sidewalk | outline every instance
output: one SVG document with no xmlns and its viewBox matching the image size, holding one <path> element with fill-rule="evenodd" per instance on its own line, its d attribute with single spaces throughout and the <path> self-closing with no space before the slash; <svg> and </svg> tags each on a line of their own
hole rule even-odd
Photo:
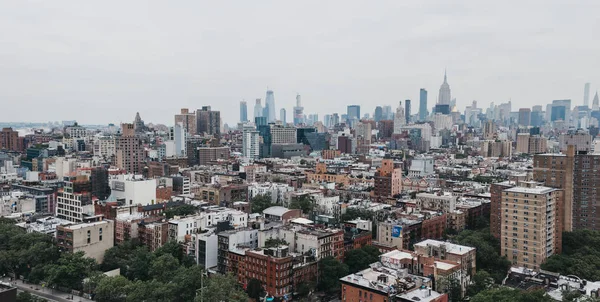
<svg viewBox="0 0 600 302">
<path fill-rule="evenodd" d="M 4 283 L 9 283 L 13 286 L 17 287 L 20 291 L 26 291 L 30 293 L 52 301 L 63 302 L 70 302 L 74 301 L 87 302 L 94 302 L 92 300 L 77 296 L 73 296 L 73 299 L 71 299 L 71 294 L 64 293 L 50 288 L 46 288 L 39 285 L 33 284 L 27 284 L 20 280 L 13 281 L 11 282 L 9 278 L 1 278 L 0 280 Z"/>
</svg>

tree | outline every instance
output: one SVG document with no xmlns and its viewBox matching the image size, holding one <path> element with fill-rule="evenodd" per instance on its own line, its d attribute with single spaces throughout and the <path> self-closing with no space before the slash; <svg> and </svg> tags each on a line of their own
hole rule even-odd
<svg viewBox="0 0 600 302">
<path fill-rule="evenodd" d="M 215 275 L 205 280 L 205 287 L 200 290 L 200 294 L 205 301 L 218 302 L 247 302 L 248 296 L 240 287 L 235 277 L 230 274 L 225 275 Z M 194 299 L 197 302 L 201 301 L 201 297 L 199 296 Z"/>
<path fill-rule="evenodd" d="M 28 292 L 19 292 L 17 296 L 16 302 L 47 302 L 48 300 L 33 295 Z"/>
<path fill-rule="evenodd" d="M 175 301 L 193 301 L 196 295 L 196 291 L 202 287 L 203 279 L 206 280 L 206 273 L 204 269 L 200 266 L 195 265 L 188 267 L 181 266 L 174 275 L 172 282 L 175 286 Z"/>
<path fill-rule="evenodd" d="M 169 219 L 173 218 L 175 216 L 183 216 L 192 215 L 198 212 L 198 208 L 192 205 L 186 204 L 183 205 L 174 207 L 167 209 L 164 213 L 166 218 Z"/>
<path fill-rule="evenodd" d="M 465 230 L 458 234 L 454 239 L 455 242 L 459 244 L 476 248 L 476 265 L 478 270 L 484 270 L 488 272 L 498 284 L 502 281 L 506 275 L 511 264 L 509 260 L 499 255 L 500 247 L 499 240 L 492 236 L 488 229 L 482 229 L 480 230 Z"/>
<path fill-rule="evenodd" d="M 563 275 L 575 275 L 583 279 L 592 280 L 600 280 L 600 270 L 596 269 L 600 266 L 600 231 L 578 230 L 576 231 L 563 233 L 562 254 L 554 255 L 547 259 L 545 263 L 541 265 L 541 269 L 559 273 Z"/>
<path fill-rule="evenodd" d="M 539 290 L 530 292 L 522 291 L 514 289 L 506 288 L 499 288 L 497 289 L 492 289 L 483 291 L 478 294 L 471 299 L 472 302 L 554 302 L 555 300 L 546 295 L 543 290 Z"/>
<path fill-rule="evenodd" d="M 176 272 L 179 267 L 179 261 L 175 257 L 170 254 L 164 254 L 154 259 L 151 264 L 148 272 L 150 276 L 151 276 L 156 280 L 163 282 L 167 282 L 173 278 Z"/>
<path fill-rule="evenodd" d="M 131 282 L 123 276 L 116 276 L 114 277 L 105 277 L 100 280 L 95 290 L 95 294 L 94 299 L 99 302 L 122 302 L 126 301 L 127 294 L 131 286 Z"/>
<path fill-rule="evenodd" d="M 138 280 L 131 285 L 128 291 L 126 301 L 129 302 L 136 302 L 141 301 L 152 302 L 175 301 L 175 284 L 171 283 L 166 284 L 155 280 L 148 281 L 144 281 Z"/>
<path fill-rule="evenodd" d="M 288 245 L 288 241 L 287 243 L 284 239 L 274 238 L 270 238 L 266 240 L 265 241 L 265 248 L 269 248 L 276 247 L 283 245 Z"/>
<path fill-rule="evenodd" d="M 247 291 L 248 296 L 256 301 L 258 301 L 263 294 L 264 292 L 263 287 L 261 283 L 258 279 L 252 278 L 248 283 L 246 293 Z"/>
<path fill-rule="evenodd" d="M 341 262 L 333 257 L 329 256 L 320 260 L 318 265 L 319 265 L 320 276 L 319 280 L 318 289 L 331 293 L 335 292 L 340 291 L 340 284 L 339 279 L 349 274 L 349 270 L 347 265 Z"/>
<path fill-rule="evenodd" d="M 262 213 L 265 209 L 270 207 L 273 206 L 272 200 L 270 194 L 259 194 L 252 198 L 250 204 L 251 202 L 251 207 L 252 213 Z"/>
<path fill-rule="evenodd" d="M 368 268 L 370 264 L 379 261 L 380 250 L 375 247 L 369 245 L 362 248 L 358 249 L 351 250 L 345 253 L 345 257 L 344 262 L 348 267 L 350 273 L 355 273 L 364 269 Z"/>
<path fill-rule="evenodd" d="M 308 214 L 312 213 L 313 210 L 315 205 L 314 202 L 310 196 L 306 195 L 302 195 L 298 197 L 293 199 L 290 204 L 289 208 L 292 209 L 301 209 L 304 214 Z"/>
<path fill-rule="evenodd" d="M 494 280 L 488 272 L 484 270 L 478 270 L 472 279 L 472 283 L 468 286 L 467 291 L 467 295 L 472 297 L 478 294 L 479 292 L 490 289 L 494 287 Z"/>
<path fill-rule="evenodd" d="M 298 297 L 307 297 L 314 288 L 315 283 L 305 282 L 301 282 L 298 286 L 296 290 Z"/>
<path fill-rule="evenodd" d="M 436 290 L 441 291 L 448 294 L 449 301 L 462 301 L 462 291 L 460 281 L 453 277 L 446 277 L 444 278 L 439 278 L 438 283 Z"/>
<path fill-rule="evenodd" d="M 95 269 L 97 265 L 94 259 L 85 257 L 84 253 L 80 251 L 75 253 L 63 253 L 57 262 L 46 266 L 46 276 L 48 284 L 73 289 L 81 290 L 83 287 L 83 280 L 89 276 Z"/>
</svg>

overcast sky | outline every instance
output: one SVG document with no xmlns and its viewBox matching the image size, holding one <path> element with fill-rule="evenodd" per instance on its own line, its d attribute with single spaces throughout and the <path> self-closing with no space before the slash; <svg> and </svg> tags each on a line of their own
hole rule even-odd
<svg viewBox="0 0 600 302">
<path fill-rule="evenodd" d="M 28 121 L 37 122 L 75 119 L 84 124 L 131 122 L 137 110 L 146 122 L 173 124 L 173 116 L 181 107 L 195 109 L 208 104 L 220 111 L 225 123 L 233 124 L 239 120 L 239 101 L 246 99 L 252 116 L 255 98 L 264 98 L 267 87 L 274 90 L 277 116 L 282 105 L 287 109 L 289 122 L 296 93 L 301 93 L 306 114 L 345 113 L 347 104 L 361 104 L 363 113 L 372 113 L 376 105 L 397 105 L 398 101 L 412 99 L 415 112 L 420 88 L 429 90 L 429 108 L 435 103 L 445 67 L 452 92 L 461 111 L 475 99 L 481 108 L 513 99 L 513 109 L 547 103 L 554 99 L 572 98 L 574 104 L 582 104 L 584 82 L 592 82 L 591 98 L 600 85 L 600 1 L 559 1 L 553 0 L 521 1 L 219 1 L 33 1 L 0 1 L 0 122 Z"/>
</svg>

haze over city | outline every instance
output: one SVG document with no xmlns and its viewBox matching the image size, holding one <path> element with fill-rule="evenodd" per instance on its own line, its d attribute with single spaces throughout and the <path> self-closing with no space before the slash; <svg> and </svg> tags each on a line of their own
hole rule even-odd
<svg viewBox="0 0 600 302">
<path fill-rule="evenodd" d="M 223 123 L 235 124 L 239 118 L 239 102 L 245 99 L 251 107 L 256 97 L 264 100 L 267 87 L 274 91 L 277 115 L 280 108 L 286 108 L 289 121 L 297 92 L 301 94 L 306 114 L 345 113 L 347 104 L 360 104 L 364 113 L 372 113 L 376 105 L 396 105 L 407 98 L 418 102 L 420 87 L 430 91 L 428 108 L 434 106 L 445 68 L 460 112 L 475 99 L 482 108 L 512 100 L 515 107 L 529 107 L 559 99 L 572 99 L 574 105 L 583 103 L 583 84 L 590 81 L 592 96 L 600 87 L 600 62 L 597 58 L 600 48 L 598 14 L 599 1 L 502 1 L 431 1 L 423 2 L 385 1 L 367 4 L 359 1 L 342 1 L 287 3 L 275 1 L 247 2 L 179 2 L 105 1 L 101 3 L 78 2 L 4 1 L 0 6 L 0 99 L 10 107 L 10 115 L 2 114 L 3 122 L 45 122 L 51 120 L 75 119 L 84 124 L 129 123 L 137 110 L 147 122 L 172 124 L 172 114 L 181 108 L 196 109 L 208 105 L 221 112 Z"/>
</svg>

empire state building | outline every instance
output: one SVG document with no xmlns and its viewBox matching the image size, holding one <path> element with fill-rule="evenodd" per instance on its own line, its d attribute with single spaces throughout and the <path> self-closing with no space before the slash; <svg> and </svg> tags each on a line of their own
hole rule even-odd
<svg viewBox="0 0 600 302">
<path fill-rule="evenodd" d="M 447 82 L 447 78 L 446 73 L 445 71 L 444 77 L 444 81 L 439 90 L 438 104 L 443 105 L 450 105 L 451 101 L 451 92 L 449 84 Z"/>
</svg>

